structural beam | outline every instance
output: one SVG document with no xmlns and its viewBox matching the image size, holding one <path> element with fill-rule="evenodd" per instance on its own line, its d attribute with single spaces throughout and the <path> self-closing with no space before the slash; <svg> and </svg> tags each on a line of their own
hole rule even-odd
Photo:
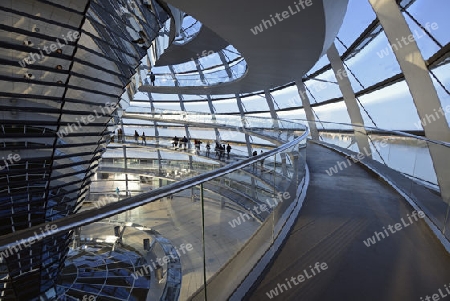
<svg viewBox="0 0 450 301">
<path fill-rule="evenodd" d="M 309 98 L 306 91 L 303 81 L 297 81 L 296 83 L 298 90 L 299 95 L 301 99 L 303 107 L 305 111 L 306 117 L 308 121 L 309 126 L 312 139 L 315 140 L 319 140 L 319 133 L 317 129 L 315 117 L 312 111 Z"/>
<path fill-rule="evenodd" d="M 432 140 L 437 140 L 450 142 L 450 130 L 439 98 L 430 76 L 424 60 L 412 33 L 405 20 L 395 0 L 369 0 L 382 26 L 406 80 L 424 130 L 426 137 Z M 440 188 L 442 198 L 448 203 L 450 203 L 450 171 L 449 148 L 431 143 L 429 143 L 429 149 Z"/>
<path fill-rule="evenodd" d="M 350 80 L 348 79 L 346 71 L 335 44 L 332 44 L 327 53 L 328 58 L 330 62 L 345 102 L 348 114 L 353 125 L 356 140 L 360 153 L 363 153 L 367 157 L 371 157 L 371 150 L 367 133 L 364 126 L 363 118 L 356 100 L 355 94 L 352 88 Z"/>
<path fill-rule="evenodd" d="M 241 118 L 242 125 L 245 130 L 246 124 L 245 113 L 242 101 L 239 94 L 235 94 L 235 95 Z M 252 145 L 250 140 L 250 136 L 245 132 L 245 139 L 249 158 L 250 156 L 251 158 L 253 152 Z M 251 177 L 251 185 L 252 189 L 251 191 L 251 195 L 253 199 L 257 198 L 256 190 L 257 191 L 256 181 L 255 181 L 254 177 Z"/>
<path fill-rule="evenodd" d="M 278 118 L 275 107 L 274 102 L 269 90 L 267 89 L 263 92 L 265 92 L 265 96 L 268 106 L 270 110 L 270 114 L 272 119 L 273 125 L 275 130 L 279 129 Z"/>
<path fill-rule="evenodd" d="M 190 150 L 191 148 L 191 136 L 189 131 L 189 127 L 186 123 L 184 126 L 185 130 L 185 135 L 188 140 L 187 146 L 188 148 L 186 149 Z M 175 75 L 175 71 L 172 65 L 168 65 L 170 72 L 171 70 L 171 75 L 174 81 L 176 87 L 180 86 L 179 82 Z M 179 101 L 181 110 L 184 112 L 187 112 L 184 102 L 184 98 L 182 94 L 178 94 Z M 189 155 L 189 166 L 192 171 L 193 168 L 193 160 L 191 155 Z"/>
<path fill-rule="evenodd" d="M 231 71 L 230 64 L 229 66 L 228 60 L 225 56 L 225 55 L 222 50 L 220 51 L 218 51 L 217 54 L 218 54 L 223 65 L 227 74 L 230 79 L 233 79 L 233 73 Z"/>
<path fill-rule="evenodd" d="M 246 126 L 245 114 L 243 106 L 242 101 L 239 94 L 235 94 L 236 99 L 240 114 L 243 127 L 244 129 Z M 248 152 L 248 156 L 252 156 L 252 148 L 249 135 L 246 132 L 245 135 L 245 139 Z"/>
<path fill-rule="evenodd" d="M 159 128 L 157 121 L 155 121 L 153 122 L 155 134 L 155 140 L 158 145 L 159 145 L 160 142 L 159 137 L 159 132 L 158 128 Z M 154 118 L 155 108 L 153 102 L 153 98 L 151 93 L 147 93 L 147 95 L 149 99 L 152 115 Z M 162 171 L 162 159 L 160 150 L 158 147 L 157 152 L 158 159 L 159 175 L 160 175 Z"/>
</svg>

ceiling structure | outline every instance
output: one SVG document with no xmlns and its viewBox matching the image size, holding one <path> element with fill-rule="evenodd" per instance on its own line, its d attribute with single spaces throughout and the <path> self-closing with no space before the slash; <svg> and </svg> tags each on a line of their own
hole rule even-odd
<svg viewBox="0 0 450 301">
<path fill-rule="evenodd" d="M 143 92 L 195 94 L 224 94 L 247 93 L 276 87 L 301 78 L 327 50 L 333 42 L 341 25 L 349 1 L 344 0 L 336 1 L 308 1 L 296 4 L 289 0 L 264 3 L 256 3 L 252 1 L 230 1 L 224 2 L 206 1 L 179 1 L 173 0 L 168 2 L 194 17 L 236 48 L 247 63 L 247 69 L 243 76 L 233 81 L 211 85 L 167 87 L 144 85 L 138 89 Z M 212 10 L 221 14 L 213 14 Z M 209 51 L 208 45 L 204 50 Z M 255 31 L 255 27 L 261 28 Z"/>
</svg>

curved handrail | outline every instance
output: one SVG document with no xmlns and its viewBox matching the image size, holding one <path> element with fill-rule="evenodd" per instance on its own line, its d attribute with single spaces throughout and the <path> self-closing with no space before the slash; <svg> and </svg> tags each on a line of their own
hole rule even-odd
<svg viewBox="0 0 450 301">
<path fill-rule="evenodd" d="M 342 125 L 354 127 L 357 127 L 365 129 L 373 130 L 389 134 L 395 134 L 400 136 L 404 136 L 428 142 L 435 144 L 441 145 L 446 147 L 450 147 L 450 143 L 448 142 L 437 140 L 430 139 L 426 137 L 416 135 L 401 131 L 393 130 L 389 130 L 376 127 L 367 126 L 363 125 L 359 125 L 350 123 L 343 123 L 327 121 L 319 120 L 321 121 L 296 118 L 291 120 L 296 120 L 306 122 L 312 121 L 313 122 L 318 122 L 322 123 Z M 343 130 L 341 129 L 328 129 L 322 128 L 324 129 L 318 129 L 322 131 L 333 130 Z"/>
<path fill-rule="evenodd" d="M 230 164 L 213 171 L 182 181 L 171 184 L 152 191 L 148 192 L 113 203 L 108 204 L 102 207 L 88 210 L 59 219 L 55 221 L 35 226 L 22 230 L 8 234 L 0 238 L 0 249 L 13 248 L 19 245 L 28 239 L 41 240 L 46 237 L 46 233 L 42 232 L 41 228 L 46 225 L 56 226 L 56 229 L 51 232 L 52 235 L 58 234 L 69 231 L 74 228 L 83 226 L 121 213 L 141 206 L 152 202 L 167 196 L 190 188 L 222 176 L 251 165 L 259 160 L 267 158 L 275 154 L 280 153 L 296 145 L 307 138 L 310 130 L 306 127 L 305 132 L 299 137 L 274 149 L 242 161 Z"/>
<path fill-rule="evenodd" d="M 182 111 L 156 109 L 152 110 L 135 112 L 124 112 L 122 118 L 133 118 L 137 115 L 147 116 L 152 114 L 152 120 L 157 120 L 163 122 L 169 122 L 177 123 L 177 121 L 188 122 L 195 122 L 211 124 L 225 124 L 226 126 L 241 127 L 251 131 L 251 128 L 258 127 L 251 122 L 258 122 L 258 126 L 266 128 L 274 128 L 273 124 L 278 122 L 279 128 L 276 130 L 289 129 L 295 129 L 297 130 L 306 128 L 305 124 L 298 123 L 291 120 L 281 119 L 282 118 L 273 119 L 269 117 L 247 116 L 242 117 L 239 115 L 229 115 L 204 113 L 204 112 L 195 113 Z M 207 122 L 201 122 L 207 118 Z M 199 117 L 203 117 L 203 119 L 199 119 Z M 177 120 L 176 117 L 180 117 Z"/>
<path fill-rule="evenodd" d="M 389 134 L 394 134 L 408 137 L 413 138 L 427 142 L 441 145 L 446 147 L 450 147 L 450 143 L 448 142 L 429 139 L 429 138 L 412 134 L 406 132 L 394 130 L 389 130 L 371 126 L 348 123 L 336 122 L 320 120 L 312 120 L 299 118 L 291 119 L 278 118 L 275 120 L 288 124 L 298 124 L 294 121 L 309 122 L 316 122 L 329 124 L 342 125 L 352 127 L 357 127 L 370 130 L 378 131 Z M 211 113 L 204 112 L 190 111 L 189 112 L 183 111 L 172 110 L 164 109 L 156 109 L 151 112 L 140 113 L 143 114 L 156 114 L 179 115 L 194 116 L 198 115 L 209 116 L 214 117 Z M 271 119 L 266 117 L 252 116 L 246 116 L 242 118 L 245 119 L 252 119 L 264 121 L 267 124 L 269 120 L 274 121 Z M 214 115 L 215 119 L 222 116 L 226 116 L 231 119 L 231 118 L 242 119 L 241 116 L 239 115 L 222 115 L 219 113 Z M 327 129 L 323 128 L 318 130 L 326 131 Z M 341 130 L 339 129 L 328 129 L 330 130 Z"/>
</svg>

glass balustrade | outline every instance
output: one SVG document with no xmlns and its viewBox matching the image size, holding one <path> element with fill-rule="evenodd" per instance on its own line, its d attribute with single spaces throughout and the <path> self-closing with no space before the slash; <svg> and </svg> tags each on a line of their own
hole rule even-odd
<svg viewBox="0 0 450 301">
<path fill-rule="evenodd" d="M 363 161 L 370 168 L 379 172 L 389 183 L 394 185 L 412 203 L 415 208 L 424 212 L 430 220 L 430 225 L 438 230 L 438 234 L 450 239 L 449 229 L 450 225 L 450 200 L 446 200 L 441 197 L 437 175 L 434 168 L 434 164 L 439 164 L 439 160 L 446 160 L 450 155 L 450 143 L 430 140 L 424 137 L 398 131 L 392 131 L 371 127 L 365 127 L 368 135 L 362 137 L 369 140 L 371 152 L 359 151 L 358 144 L 354 132 L 348 130 L 349 124 L 335 123 L 321 120 L 327 129 L 320 129 L 320 141 L 333 146 L 343 153 L 351 156 L 343 159 L 326 172 L 330 176 L 346 167 L 359 161 L 357 156 L 359 152 L 362 161 L 366 158 L 370 152 L 374 161 Z M 431 148 L 436 156 L 434 163 L 431 154 Z"/>
<path fill-rule="evenodd" d="M 20 247 L 20 252 L 26 253 L 29 246 L 21 241 L 41 240 L 59 231 L 69 233 L 73 237 L 68 255 L 59 277 L 57 294 L 63 300 L 99 300 L 132 296 L 137 299 L 158 300 L 164 298 L 171 300 L 204 300 L 205 292 L 210 300 L 217 300 L 232 293 L 278 236 L 286 220 L 297 204 L 299 186 L 305 175 L 306 142 L 307 132 L 302 132 L 300 136 L 291 134 L 289 142 L 277 148 L 267 149 L 256 158 L 246 156 L 220 167 L 217 160 L 184 162 L 182 160 L 156 163 L 147 159 L 127 158 L 107 158 L 100 164 L 84 203 L 80 205 L 77 214 L 41 225 L 40 232 L 33 228 L 28 229 L 23 237 L 17 232 L 10 236 L 15 239 L 6 242 L 4 236 L 0 241 L 2 252 L 11 252 Z M 170 172 L 181 174 L 180 178 L 171 177 Z"/>
</svg>

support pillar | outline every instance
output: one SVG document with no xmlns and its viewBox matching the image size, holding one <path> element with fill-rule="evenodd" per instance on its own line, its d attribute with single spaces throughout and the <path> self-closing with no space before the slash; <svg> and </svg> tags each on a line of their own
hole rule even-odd
<svg viewBox="0 0 450 301">
<path fill-rule="evenodd" d="M 249 157 L 251 157 L 253 152 L 251 143 L 250 138 L 246 131 L 246 125 L 245 112 L 243 104 L 239 94 L 235 94 L 236 99 L 241 118 L 242 126 L 244 130 L 245 138 L 248 154 Z M 253 200 L 257 199 L 256 191 L 257 191 L 257 184 L 254 177 L 252 175 L 251 177 L 251 188 L 252 186 L 251 192 L 251 196 Z"/>
<path fill-rule="evenodd" d="M 228 62 L 228 60 L 225 56 L 222 50 L 220 51 L 217 52 L 217 53 L 219 56 L 223 66 L 225 67 L 225 70 L 229 78 L 229 79 L 233 79 L 233 74 L 231 70 L 231 68 Z"/>
<path fill-rule="evenodd" d="M 265 97 L 267 102 L 270 109 L 270 112 L 272 119 L 274 130 L 274 132 L 279 129 L 278 116 L 275 108 L 274 101 L 271 94 L 269 90 L 265 90 Z M 282 165 L 282 170 L 286 172 L 286 153 L 282 152 L 280 154 Z M 282 133 L 283 132 L 279 131 L 279 135 L 278 137 L 280 138 Z"/>
<path fill-rule="evenodd" d="M 349 79 L 348 80 L 347 74 L 335 44 L 332 45 L 327 53 L 328 58 L 330 62 L 344 99 L 349 116 L 354 129 L 355 136 L 360 153 L 363 153 L 366 157 L 371 157 L 371 150 L 368 138 L 367 133 L 364 127 L 364 123 L 360 109 L 357 103 L 356 98 Z"/>
<path fill-rule="evenodd" d="M 306 91 L 305 86 L 302 80 L 296 82 L 297 88 L 298 88 L 298 92 L 302 102 L 303 107 L 305 111 L 306 117 L 307 118 L 310 130 L 311 136 L 313 140 L 319 140 L 319 133 L 317 129 L 315 117 L 312 111 L 309 98 Z"/>
<path fill-rule="evenodd" d="M 124 163 L 125 176 L 125 180 L 126 190 L 125 188 L 126 197 L 130 196 L 129 195 L 128 185 L 128 181 L 127 164 L 127 157 L 126 150 L 126 146 L 124 143 L 123 147 Z"/>
<path fill-rule="evenodd" d="M 270 110 L 270 114 L 272 119 L 274 129 L 277 130 L 279 129 L 278 118 L 275 108 L 273 100 L 269 90 L 265 90 L 265 97 Z"/>
<path fill-rule="evenodd" d="M 245 132 L 246 123 L 245 118 L 245 114 L 243 106 L 242 101 L 239 94 L 236 94 L 235 96 L 237 101 L 237 105 L 239 109 L 242 122 L 242 125 L 244 129 L 245 137 L 246 144 L 248 152 L 248 156 L 252 156 L 252 148 L 249 135 Z"/>
<path fill-rule="evenodd" d="M 446 142 L 450 142 L 450 130 L 439 98 L 436 90 L 433 84 L 424 60 L 415 40 L 410 41 L 410 37 L 414 37 L 403 16 L 395 0 L 369 0 L 382 26 L 395 55 L 406 80 L 424 130 L 426 137 L 433 140 L 438 140 Z M 445 202 L 450 203 L 450 171 L 449 148 L 438 145 L 432 143 L 428 143 L 430 153 L 441 192 L 441 195 Z"/>
<path fill-rule="evenodd" d="M 194 59 L 194 60 L 196 67 L 198 73 L 199 73 L 201 81 L 206 85 L 207 85 L 207 81 L 204 74 L 203 70 L 201 67 L 201 65 L 199 59 Z M 215 124 L 216 123 L 215 110 L 214 106 L 212 102 L 211 96 L 208 94 L 207 93 L 207 98 L 208 104 L 212 118 L 212 120 Z M 215 130 L 216 142 L 221 142 L 221 137 L 219 131 L 217 127 L 215 127 L 214 130 Z"/>
</svg>

